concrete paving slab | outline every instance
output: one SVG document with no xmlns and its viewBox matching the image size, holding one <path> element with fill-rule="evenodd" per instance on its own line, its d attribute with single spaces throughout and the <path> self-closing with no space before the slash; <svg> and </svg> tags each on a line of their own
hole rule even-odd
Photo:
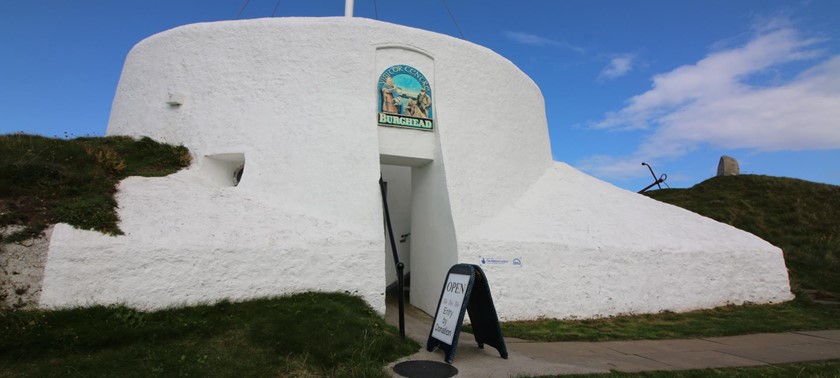
<svg viewBox="0 0 840 378">
<path fill-rule="evenodd" d="M 788 332 L 786 333 L 767 333 L 737 336 L 706 338 L 702 338 L 705 340 L 729 346 L 770 346 L 793 345 L 819 342 L 819 337 L 796 333 Z"/>
<path fill-rule="evenodd" d="M 459 344 L 452 365 L 458 369 L 458 377 L 509 377 L 523 375 L 533 376 L 567 374 L 581 374 L 604 373 L 609 372 L 608 369 L 578 365 L 551 362 L 543 359 L 534 359 L 519 353 L 509 351 L 509 359 L 502 359 L 494 348 L 479 349 L 476 345 Z M 418 360 L 444 361 L 444 353 L 439 350 L 428 352 L 424 348 L 416 353 L 388 365 L 387 370 L 395 377 L 399 377 L 393 371 L 392 367 L 397 363 L 405 361 Z"/>
<path fill-rule="evenodd" d="M 728 347 L 721 350 L 721 352 L 753 360 L 764 362 L 770 364 L 775 364 L 823 360 L 835 358 L 840 358 L 840 354 L 837 354 L 837 351 L 824 349 L 823 345 L 809 344 L 801 344 L 793 346 L 748 346 Z"/>
<path fill-rule="evenodd" d="M 510 340 L 506 338 L 506 345 L 509 354 L 508 359 L 502 359 L 495 348 L 486 345 L 484 349 L 479 349 L 473 335 L 465 332 L 461 332 L 453 363 L 459 371 L 458 377 L 508 377 L 522 375 L 547 375 L 605 373 L 610 371 L 604 368 L 581 365 L 558 363 L 547 360 L 536 359 L 511 349 L 511 345 L 526 345 L 531 344 L 523 340 L 515 339 Z M 431 316 L 412 306 L 406 305 L 405 319 L 406 335 L 421 344 L 421 349 L 416 353 L 394 362 L 386 367 L 387 371 L 394 377 L 398 376 L 393 370 L 393 366 L 399 362 L 417 360 L 445 361 L 444 353 L 439 350 L 428 352 L 425 347 L 433 320 Z M 389 324 L 398 325 L 398 312 L 395 305 L 389 304 L 385 317 Z"/>
<path fill-rule="evenodd" d="M 699 369 L 711 367 L 739 367 L 765 365 L 765 362 L 750 359 L 716 351 L 708 350 L 702 351 L 661 351 L 638 354 L 640 356 L 672 366 L 678 369 Z"/>
<path fill-rule="evenodd" d="M 620 353 L 601 346 L 597 343 L 573 342 L 564 342 L 560 343 L 533 343 L 517 345 L 508 351 L 515 351 L 531 358 L 536 361 L 544 361 L 602 371 L 617 370 L 631 372 L 657 370 L 674 370 L 673 366 L 654 361 L 644 357 Z"/>
<path fill-rule="evenodd" d="M 721 345 L 718 343 L 701 339 L 678 339 L 676 340 L 650 340 L 605 342 L 599 343 L 605 347 L 626 354 L 636 354 L 638 355 L 647 353 L 679 351 L 683 352 L 692 351 L 706 351 L 713 350 Z"/>
<path fill-rule="evenodd" d="M 829 342 L 825 343 L 803 344 L 777 347 L 780 349 L 789 351 L 792 353 L 796 353 L 809 354 L 813 356 L 813 360 L 830 359 L 840 359 L 840 343 Z"/>
<path fill-rule="evenodd" d="M 657 371 L 678 370 L 677 367 L 643 357 L 634 355 L 623 355 L 619 357 L 613 357 L 603 360 L 604 366 L 611 370 L 632 373 L 646 371 Z"/>
<path fill-rule="evenodd" d="M 606 356 L 623 354 L 606 347 L 602 343 L 584 342 L 536 342 L 532 343 L 527 343 L 511 345 L 507 348 L 527 355 L 533 357 L 581 356 L 589 357 L 598 356 Z"/>
<path fill-rule="evenodd" d="M 822 338 L 836 342 L 840 343 L 840 330 L 825 330 L 821 331 L 808 331 L 796 332 L 794 333 Z"/>
</svg>

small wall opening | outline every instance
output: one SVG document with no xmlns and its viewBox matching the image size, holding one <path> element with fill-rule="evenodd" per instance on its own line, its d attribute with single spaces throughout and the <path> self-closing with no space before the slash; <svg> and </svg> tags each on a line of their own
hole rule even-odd
<svg viewBox="0 0 840 378">
<path fill-rule="evenodd" d="M 223 187 L 234 187 L 239 185 L 244 177 L 245 161 L 245 157 L 243 153 L 227 153 L 221 154 L 206 155 L 203 162 L 202 171 L 206 177 L 216 184 Z"/>
</svg>

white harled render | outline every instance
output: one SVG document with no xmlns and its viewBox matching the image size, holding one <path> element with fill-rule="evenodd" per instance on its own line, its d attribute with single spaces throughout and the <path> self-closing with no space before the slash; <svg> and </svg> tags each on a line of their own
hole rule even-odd
<svg viewBox="0 0 840 378">
<path fill-rule="evenodd" d="M 136 45 L 127 57 L 113 104 L 107 134 L 151 137 L 162 142 L 187 145 L 195 160 L 190 168 L 164 178 L 128 178 L 121 183 L 118 196 L 123 236 L 113 237 L 58 224 L 52 236 L 40 305 L 47 307 L 118 303 L 148 309 L 229 299 L 236 300 L 314 290 L 351 292 L 364 298 L 376 311 L 385 312 L 385 287 L 396 279 L 385 237 L 378 180 L 381 172 L 388 184 L 396 237 L 410 233 L 398 247 L 411 275 L 411 304 L 433 314 L 447 269 L 459 261 L 483 266 L 501 320 L 547 317 L 586 317 L 698 309 L 728 304 L 780 302 L 792 299 L 782 251 L 749 233 L 615 187 L 552 160 L 543 98 L 536 84 L 509 61 L 486 48 L 449 36 L 366 19 L 340 18 L 275 18 L 185 25 L 150 37 Z M 412 66 L 424 74 L 432 90 L 434 131 L 377 126 L 378 80 L 383 71 L 394 65 Z"/>
</svg>

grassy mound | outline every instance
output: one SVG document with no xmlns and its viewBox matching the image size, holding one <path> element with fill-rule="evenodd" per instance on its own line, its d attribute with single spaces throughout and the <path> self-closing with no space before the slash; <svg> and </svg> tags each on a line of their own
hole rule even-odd
<svg viewBox="0 0 840 378">
<path fill-rule="evenodd" d="M 79 228 L 99 231 L 111 234 L 120 234 L 114 196 L 118 182 L 127 176 L 165 176 L 189 165 L 191 160 L 188 150 L 184 147 L 161 144 L 149 138 L 137 140 L 127 137 L 79 138 L 68 140 L 22 134 L 0 135 L 0 227 L 12 225 L 22 226 L 23 230 L 9 235 L 0 242 L 14 242 L 37 235 L 50 224 L 64 222 Z"/>
<path fill-rule="evenodd" d="M 652 198 L 678 206 L 752 233 L 783 249 L 794 289 L 814 289 L 840 293 L 840 186 L 821 184 L 795 179 L 755 175 L 714 177 L 687 189 L 669 189 L 646 192 Z"/>
<path fill-rule="evenodd" d="M 411 340 L 401 341 L 395 328 L 388 325 L 360 298 L 338 293 L 307 293 L 278 298 L 171 309 L 153 312 L 140 312 L 124 307 L 95 307 L 64 310 L 0 312 L 0 376 L 132 376 L 386 376 L 381 368 L 387 362 L 416 351 L 420 346 Z"/>
</svg>

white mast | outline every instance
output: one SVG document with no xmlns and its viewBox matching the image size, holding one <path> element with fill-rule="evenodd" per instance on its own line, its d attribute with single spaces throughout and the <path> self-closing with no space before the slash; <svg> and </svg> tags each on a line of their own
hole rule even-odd
<svg viewBox="0 0 840 378">
<path fill-rule="evenodd" d="M 354 0 L 345 0 L 345 17 L 353 17 Z"/>
</svg>

